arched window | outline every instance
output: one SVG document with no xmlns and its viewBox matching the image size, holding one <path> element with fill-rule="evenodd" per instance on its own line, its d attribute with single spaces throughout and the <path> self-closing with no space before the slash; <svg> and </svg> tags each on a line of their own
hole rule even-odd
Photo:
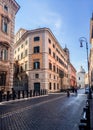
<svg viewBox="0 0 93 130">
<path fill-rule="evenodd" d="M 8 60 L 8 51 L 5 47 L 5 49 L 2 49 L 0 53 L 1 53 L 0 55 L 1 59 L 0 57 L 1 60 L 6 60 L 4 61 Z"/>
</svg>

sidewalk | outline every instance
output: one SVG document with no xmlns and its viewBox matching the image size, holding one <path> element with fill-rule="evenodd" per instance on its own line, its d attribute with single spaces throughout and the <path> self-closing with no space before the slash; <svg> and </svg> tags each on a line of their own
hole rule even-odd
<svg viewBox="0 0 93 130">
<path fill-rule="evenodd" d="M 92 94 L 92 99 L 90 99 L 90 117 L 91 129 L 89 130 L 93 130 L 93 96 Z"/>
</svg>

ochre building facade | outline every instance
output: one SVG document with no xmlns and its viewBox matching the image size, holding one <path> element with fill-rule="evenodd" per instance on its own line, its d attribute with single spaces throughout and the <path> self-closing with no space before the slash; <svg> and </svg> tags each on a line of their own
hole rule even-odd
<svg viewBox="0 0 93 130">
<path fill-rule="evenodd" d="M 40 29 L 30 30 L 20 29 L 17 33 L 15 37 L 15 44 L 14 57 L 15 61 L 17 61 L 19 65 L 19 72 L 18 76 L 19 80 L 22 80 L 26 75 L 28 78 L 28 90 L 34 89 L 36 90 L 41 89 L 45 89 L 49 91 L 47 92 L 53 92 L 60 91 L 60 89 L 65 89 L 69 86 L 68 77 L 68 54 L 62 48 L 53 34 L 49 28 L 38 28 Z"/>
<path fill-rule="evenodd" d="M 14 59 L 13 54 L 13 53 L 14 47 L 13 49 L 14 41 L 14 34 L 15 20 L 15 16 L 19 8 L 19 6 L 16 2 L 15 0 L 0 0 L 0 90 L 4 91 L 4 92 L 6 91 L 10 91 L 13 86 L 13 57 Z"/>
</svg>

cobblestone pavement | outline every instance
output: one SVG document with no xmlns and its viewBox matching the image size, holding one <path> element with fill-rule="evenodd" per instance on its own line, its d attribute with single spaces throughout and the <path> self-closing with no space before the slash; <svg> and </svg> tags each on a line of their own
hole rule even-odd
<svg viewBox="0 0 93 130">
<path fill-rule="evenodd" d="M 54 94 L 44 97 L 35 99 L 31 99 L 24 101 L 19 102 L 5 103 L 0 105 L 0 128 L 1 128 L 0 130 L 78 130 L 78 126 L 80 119 L 81 114 L 86 101 L 86 96 L 81 94 L 77 96 L 72 95 L 68 98 L 65 94 Z"/>
</svg>

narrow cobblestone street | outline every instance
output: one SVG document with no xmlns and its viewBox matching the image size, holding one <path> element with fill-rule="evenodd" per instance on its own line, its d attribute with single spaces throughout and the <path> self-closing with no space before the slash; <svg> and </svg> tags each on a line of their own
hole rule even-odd
<svg viewBox="0 0 93 130">
<path fill-rule="evenodd" d="M 65 95 L 67 94 L 51 94 L 51 95 L 43 97 L 17 102 L 4 103 L 0 104 L 0 126 L 1 130 L 78 130 L 78 126 L 80 119 L 81 114 L 86 101 L 86 95 L 82 94 L 78 94 L 78 96 L 75 96 L 73 93 L 69 98 Z"/>
</svg>

